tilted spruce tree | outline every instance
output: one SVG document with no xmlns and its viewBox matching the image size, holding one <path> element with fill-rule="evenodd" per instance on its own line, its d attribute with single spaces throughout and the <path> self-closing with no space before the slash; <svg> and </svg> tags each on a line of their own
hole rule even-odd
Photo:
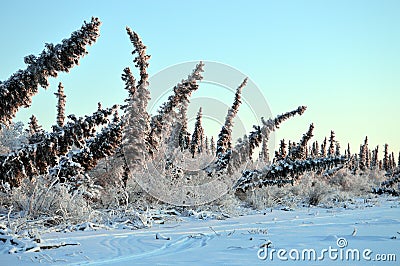
<svg viewBox="0 0 400 266">
<path fill-rule="evenodd" d="M 114 106 L 113 108 L 98 110 L 90 116 L 86 116 L 83 118 L 77 118 L 73 115 L 68 116 L 72 121 L 67 122 L 67 124 L 53 132 L 36 133 L 36 142 L 28 144 L 13 152 L 6 155 L 0 155 L 0 181 L 9 183 L 10 187 L 19 186 L 23 178 L 31 178 L 37 174 L 48 174 L 48 169 L 57 165 L 60 156 L 66 155 L 71 150 L 73 146 L 80 148 L 84 147 L 87 139 L 94 137 L 98 126 L 108 124 L 109 122 L 107 117 L 115 112 L 117 106 Z"/>
<path fill-rule="evenodd" d="M 237 192 L 244 192 L 250 189 L 260 188 L 264 186 L 283 186 L 288 184 L 292 184 L 306 172 L 319 172 L 325 169 L 331 169 L 341 164 L 345 164 L 348 160 L 343 156 L 338 157 L 336 156 L 331 156 L 331 157 L 291 161 L 290 159 L 278 161 L 277 163 L 267 166 L 260 170 L 247 170 L 243 171 L 242 175 L 233 186 L 233 189 Z"/>
<path fill-rule="evenodd" d="M 313 133 L 314 127 L 313 123 L 311 124 L 310 125 L 308 131 L 305 133 L 299 143 L 290 149 L 291 151 L 290 157 L 292 160 L 297 159 L 302 159 L 302 160 L 306 159 L 307 155 L 306 148 L 307 150 L 307 145 L 308 141 L 313 137 L 312 131 Z"/>
<path fill-rule="evenodd" d="M 86 45 L 90 45 L 96 41 L 99 36 L 99 28 L 101 24 L 98 18 L 92 18 L 91 22 L 87 23 L 85 22 L 81 29 L 72 33 L 70 38 L 63 40 L 61 44 L 54 45 L 49 43 L 45 45 L 46 49 L 37 57 L 33 55 L 25 56 L 24 61 L 29 66 L 24 70 L 20 70 L 15 73 L 8 79 L 0 83 L 0 123 L 9 124 L 15 116 L 16 112 L 22 107 L 29 107 L 31 104 L 31 99 L 38 91 L 39 86 L 46 88 L 48 87 L 48 77 L 57 77 L 58 72 L 69 72 L 70 69 L 79 63 L 79 59 L 88 53 L 86 49 Z"/>
<path fill-rule="evenodd" d="M 248 137 L 246 136 L 241 143 L 238 143 L 233 151 L 233 155 L 234 165 L 239 166 L 243 164 L 248 160 L 252 160 L 252 156 L 255 148 L 259 146 L 263 138 L 268 141 L 271 133 L 280 127 L 278 126 L 283 122 L 296 115 L 296 114 L 301 115 L 305 112 L 307 106 L 300 106 L 296 109 L 277 116 L 276 118 L 272 119 L 265 120 L 264 118 L 261 118 L 262 123 L 261 127 L 257 125 L 253 125 L 253 131 L 251 131 Z"/>
<path fill-rule="evenodd" d="M 149 144 L 149 152 L 152 157 L 157 150 L 161 142 L 163 129 L 163 128 L 171 124 L 174 116 L 173 110 L 182 102 L 188 101 L 192 93 L 197 90 L 199 86 L 198 86 L 197 82 L 203 78 L 201 74 L 203 71 L 203 67 L 204 65 L 201 61 L 195 68 L 191 74 L 189 75 L 187 79 L 183 80 L 179 83 L 173 88 L 174 94 L 170 96 L 166 102 L 162 105 L 158 111 L 158 114 L 152 117 L 150 121 L 150 131 L 147 137 L 147 141 Z"/>
<path fill-rule="evenodd" d="M 58 177 L 61 183 L 68 181 L 73 183 L 73 185 L 79 185 L 76 180 L 77 176 L 82 175 L 82 176 L 88 171 L 94 168 L 100 160 L 113 154 L 120 145 L 122 140 L 122 131 L 123 123 L 119 118 L 116 111 L 113 121 L 106 127 L 102 129 L 100 133 L 97 133 L 95 137 L 88 139 L 85 146 L 78 151 L 72 151 L 65 156 L 62 156 L 58 165 L 50 169 L 50 175 Z"/>
<path fill-rule="evenodd" d="M 241 102 L 241 97 L 242 89 L 246 86 L 248 78 L 245 78 L 241 84 L 238 87 L 235 94 L 235 98 L 231 108 L 229 109 L 227 114 L 225 118 L 225 122 L 221 129 L 221 130 L 218 136 L 216 152 L 217 161 L 216 162 L 216 170 L 219 171 L 224 169 L 228 166 L 230 159 L 232 151 L 232 136 L 233 120 L 236 116 L 239 110 Z"/>
</svg>

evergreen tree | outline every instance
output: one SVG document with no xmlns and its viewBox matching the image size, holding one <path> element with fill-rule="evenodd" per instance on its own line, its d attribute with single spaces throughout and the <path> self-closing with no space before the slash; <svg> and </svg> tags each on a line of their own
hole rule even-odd
<svg viewBox="0 0 400 266">
<path fill-rule="evenodd" d="M 58 86 L 58 92 L 56 93 L 54 93 L 58 99 L 57 110 L 57 124 L 59 127 L 63 127 L 64 126 L 65 116 L 65 111 L 66 97 L 64 93 L 64 88 L 61 82 L 60 82 Z"/>
<path fill-rule="evenodd" d="M 371 164 L 372 168 L 378 167 L 379 166 L 378 157 L 379 146 L 375 146 L 377 147 L 373 150 L 372 155 L 372 159 Z"/>
<path fill-rule="evenodd" d="M 216 152 L 216 150 L 214 138 L 212 135 L 210 142 L 210 149 L 212 155 L 213 153 L 213 156 Z"/>
<path fill-rule="evenodd" d="M 334 156 L 335 152 L 335 134 L 333 130 L 331 130 L 331 132 L 329 140 L 329 145 L 330 143 L 329 147 L 328 152 L 328 157 L 333 156 Z"/>
<path fill-rule="evenodd" d="M 35 133 L 35 142 L 24 146 L 14 152 L 0 156 L 0 181 L 9 183 L 11 187 L 19 186 L 24 178 L 31 178 L 35 176 L 48 173 L 49 168 L 56 166 L 60 156 L 66 155 L 74 146 L 79 149 L 83 148 L 86 144 L 86 140 L 95 136 L 97 126 L 109 123 L 107 117 L 115 112 L 117 105 L 112 108 L 97 111 L 90 116 L 86 116 L 83 118 L 76 118 L 73 114 L 67 117 L 72 120 L 62 127 L 53 132 L 49 133 L 45 132 L 41 133 Z"/>
<path fill-rule="evenodd" d="M 368 138 L 366 135 L 363 147 L 363 151 L 365 159 L 365 166 L 368 170 L 370 167 L 370 162 L 371 160 L 369 152 L 368 143 Z"/>
<path fill-rule="evenodd" d="M 30 136 L 32 136 L 38 133 L 42 133 L 43 131 L 41 124 L 40 126 L 37 119 L 34 115 L 32 115 L 28 124 L 29 126 L 29 132 Z"/>
<path fill-rule="evenodd" d="M 184 80 L 176 85 L 173 90 L 174 92 L 160 108 L 157 115 L 151 117 L 150 126 L 150 131 L 147 137 L 147 141 L 150 145 L 149 152 L 152 156 L 156 150 L 157 150 L 162 138 L 163 130 L 172 123 L 173 117 L 174 116 L 173 111 L 180 103 L 188 101 L 192 93 L 199 88 L 197 82 L 204 78 L 200 75 L 203 71 L 204 64 L 200 62 L 189 76 Z"/>
<path fill-rule="evenodd" d="M 341 156 L 340 148 L 340 144 L 337 140 L 336 143 L 335 157 L 336 156 Z"/>
<path fill-rule="evenodd" d="M 210 154 L 209 145 L 208 137 L 206 136 L 205 135 L 204 146 L 204 151 L 207 153 L 205 154 Z"/>
<path fill-rule="evenodd" d="M 347 150 L 347 155 L 349 159 L 351 156 L 350 143 L 348 143 Z"/>
<path fill-rule="evenodd" d="M 393 151 L 391 154 L 392 160 L 391 167 L 392 171 L 396 166 L 395 158 L 394 153 Z"/>
<path fill-rule="evenodd" d="M 287 146 L 284 139 L 283 138 L 280 142 L 279 152 L 275 155 L 278 155 L 276 156 L 276 160 L 275 161 L 285 160 L 284 159 L 286 158 L 287 154 L 286 148 Z"/>
<path fill-rule="evenodd" d="M 312 149 L 312 156 L 313 158 L 317 158 L 318 156 L 319 150 L 319 146 L 318 141 L 314 141 L 316 142 L 313 142 Z"/>
<path fill-rule="evenodd" d="M 309 140 L 313 137 L 313 134 L 312 133 L 314 129 L 314 125 L 312 124 L 311 123 L 308 130 L 305 134 L 304 133 L 302 138 L 299 143 L 299 144 L 294 143 L 291 145 L 289 145 L 289 150 L 290 152 L 289 157 L 292 159 L 301 159 L 303 160 L 307 158 L 307 144 Z"/>
<path fill-rule="evenodd" d="M 327 143 L 327 139 L 326 136 L 322 144 L 321 145 L 321 157 L 328 157 L 326 156 L 327 154 L 326 149 Z"/>
<path fill-rule="evenodd" d="M 178 125 L 180 126 L 179 139 L 179 147 L 180 145 L 182 151 L 187 149 L 189 148 L 190 140 L 190 134 L 188 131 L 187 120 L 187 116 L 188 100 L 184 100 L 179 106 L 178 119 Z"/>
<path fill-rule="evenodd" d="M 384 147 L 384 156 L 382 162 L 382 169 L 386 171 L 390 170 L 389 169 L 389 157 L 388 144 L 385 144 Z"/>
<path fill-rule="evenodd" d="M 202 117 L 202 109 L 200 106 L 196 119 L 194 131 L 192 135 L 192 137 L 190 149 L 192 156 L 193 159 L 195 155 L 197 153 L 202 153 L 202 145 L 204 137 L 204 131 L 201 123 Z"/>
<path fill-rule="evenodd" d="M 266 163 L 270 162 L 269 161 L 269 155 L 268 144 L 266 138 L 263 138 L 262 140 L 262 144 L 260 154 L 260 160 Z"/>
<path fill-rule="evenodd" d="M 252 156 L 255 148 L 259 146 L 263 138 L 268 142 L 270 133 L 274 131 L 278 128 L 281 123 L 296 115 L 296 114 L 301 115 L 305 112 L 307 106 L 299 106 L 298 108 L 292 111 L 279 115 L 274 119 L 263 120 L 265 119 L 261 117 L 262 123 L 262 127 L 253 125 L 254 130 L 250 132 L 249 136 L 244 138 L 242 142 L 235 146 L 234 154 L 238 154 L 238 156 L 235 156 L 234 160 L 239 160 L 233 163 L 236 165 L 241 165 L 249 160 L 252 160 Z M 247 159 L 240 159 L 245 158 Z"/>
<path fill-rule="evenodd" d="M 400 168 L 400 153 L 399 151 L 398 160 L 397 167 Z"/>
<path fill-rule="evenodd" d="M 247 78 L 246 77 L 236 90 L 235 97 L 232 107 L 228 110 L 228 114 L 226 115 L 225 122 L 218 136 L 216 153 L 217 159 L 216 165 L 218 171 L 226 168 L 230 160 L 232 149 L 231 139 L 233 124 L 233 120 L 236 116 L 239 110 L 239 107 L 241 103 L 241 95 L 242 89 L 246 86 L 247 82 Z"/>
</svg>

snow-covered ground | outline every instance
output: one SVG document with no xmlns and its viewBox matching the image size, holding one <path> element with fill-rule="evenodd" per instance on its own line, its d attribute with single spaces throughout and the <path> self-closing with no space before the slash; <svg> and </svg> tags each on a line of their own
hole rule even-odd
<svg viewBox="0 0 400 266">
<path fill-rule="evenodd" d="M 135 230 L 111 230 L 79 231 L 64 233 L 58 232 L 41 235 L 44 243 L 61 242 L 77 244 L 43 251 L 9 254 L 5 246 L 0 243 L 0 265 L 175 265 L 290 265 L 296 263 L 295 258 L 302 260 L 299 264 L 318 265 L 400 265 L 400 202 L 398 198 L 380 198 L 375 201 L 367 202 L 360 200 L 347 204 L 346 208 L 329 208 L 304 207 L 296 210 L 278 208 L 243 216 L 224 219 L 198 219 L 191 217 L 179 217 L 183 221 L 155 224 L 150 228 Z M 384 262 L 377 261 L 379 258 L 398 261 Z M 258 257 L 265 257 L 267 251 L 268 256 L 264 261 Z"/>
</svg>

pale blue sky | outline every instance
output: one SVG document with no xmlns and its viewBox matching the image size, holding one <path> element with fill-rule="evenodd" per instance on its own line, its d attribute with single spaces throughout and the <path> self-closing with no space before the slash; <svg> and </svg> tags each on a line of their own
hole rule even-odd
<svg viewBox="0 0 400 266">
<path fill-rule="evenodd" d="M 82 115 L 90 113 L 96 109 L 98 100 L 106 106 L 121 102 L 126 96 L 120 77 L 123 67 L 132 66 L 131 45 L 125 31 L 127 25 L 140 34 L 151 55 L 149 74 L 154 74 L 169 66 L 186 61 L 205 60 L 220 62 L 232 66 L 251 78 L 262 91 L 274 115 L 293 109 L 300 105 L 307 105 L 308 109 L 304 116 L 293 119 L 284 124 L 276 134 L 277 139 L 285 138 L 297 141 L 308 128 L 309 123 L 314 122 L 316 140 L 321 141 L 333 128 L 343 147 L 350 141 L 354 153 L 367 134 L 372 146 L 388 143 L 397 155 L 400 148 L 398 116 L 398 104 L 400 97 L 400 1 L 345 1 L 199 1 L 195 2 L 181 1 L 2 1 L 0 21 L 1 42 L 0 47 L 0 80 L 4 80 L 20 68 L 24 68 L 23 57 L 30 54 L 38 54 L 44 47 L 45 42 L 58 43 L 92 16 L 98 16 L 103 23 L 100 38 L 94 46 L 89 48 L 89 54 L 68 74 L 62 74 L 56 79 L 51 79 L 52 86 L 46 91 L 42 89 L 34 98 L 32 107 L 19 112 L 16 120 L 25 121 L 33 113 L 46 128 L 55 123 L 56 111 L 56 100 L 53 94 L 59 81 L 63 82 L 67 96 L 67 112 Z M 231 94 L 224 101 L 231 102 Z"/>
</svg>

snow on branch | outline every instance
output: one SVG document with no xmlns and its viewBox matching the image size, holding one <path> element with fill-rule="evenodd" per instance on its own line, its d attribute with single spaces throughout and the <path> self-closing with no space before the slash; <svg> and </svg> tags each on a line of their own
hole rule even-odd
<svg viewBox="0 0 400 266">
<path fill-rule="evenodd" d="M 122 142 L 122 134 L 123 124 L 121 120 L 116 120 L 110 124 L 94 137 L 87 140 L 85 147 L 78 151 L 71 151 L 65 156 L 61 157 L 58 165 L 50 169 L 50 173 L 53 177 L 57 177 L 62 184 L 67 181 L 73 185 L 78 186 L 79 176 L 84 176 L 85 172 L 92 169 L 96 166 L 100 159 L 102 159 L 113 154 Z"/>
<path fill-rule="evenodd" d="M 303 174 L 309 171 L 320 171 L 326 169 L 331 169 L 347 162 L 347 158 L 344 156 L 337 156 L 333 157 L 319 158 L 314 159 L 298 160 L 293 161 L 289 159 L 282 160 L 274 164 L 265 167 L 261 170 L 247 170 L 243 171 L 242 177 L 237 181 L 233 188 L 237 191 L 242 191 L 244 192 L 249 189 L 260 188 L 264 186 L 282 186 L 287 184 L 291 184 Z"/>
<path fill-rule="evenodd" d="M 289 157 L 293 160 L 297 159 L 301 159 L 303 160 L 307 158 L 307 145 L 309 141 L 313 136 L 314 125 L 313 124 L 310 124 L 308 131 L 305 133 L 300 141 L 297 145 L 293 147 L 289 147 L 290 151 L 289 152 Z"/>
<path fill-rule="evenodd" d="M 19 70 L 4 82 L 0 82 L 0 123 L 9 124 L 14 117 L 19 108 L 24 107 L 29 107 L 31 103 L 31 99 L 38 91 L 39 86 L 46 88 L 48 87 L 48 77 L 57 77 L 59 71 L 68 72 L 70 69 L 79 63 L 79 59 L 88 53 L 85 46 L 94 43 L 99 36 L 99 28 L 101 24 L 98 18 L 93 17 L 90 23 L 85 22 L 81 29 L 72 33 L 70 39 L 64 39 L 61 44 L 54 45 L 49 43 L 45 45 L 46 49 L 37 57 L 33 55 L 25 56 L 24 61 L 29 66 L 24 70 Z"/>
<path fill-rule="evenodd" d="M 106 124 L 109 122 L 107 117 L 113 113 L 118 106 L 114 106 L 113 108 L 98 110 L 90 116 L 77 118 L 73 115 L 68 116 L 72 121 L 67 123 L 64 127 L 53 126 L 53 132 L 45 132 L 36 134 L 36 142 L 25 145 L 19 149 L 6 155 L 0 155 L 0 181 L 9 183 L 10 187 L 15 187 L 19 186 L 24 178 L 31 178 L 36 175 L 47 174 L 49 167 L 57 166 L 59 156 L 65 155 L 72 149 L 72 145 L 81 148 L 85 146 L 86 139 L 94 136 L 97 126 Z"/>
<path fill-rule="evenodd" d="M 197 90 L 199 86 L 197 83 L 199 81 L 203 78 L 201 74 L 204 70 L 203 71 L 204 64 L 201 62 L 198 63 L 192 73 L 189 75 L 187 79 L 183 80 L 179 83 L 173 88 L 174 94 L 168 97 L 167 101 L 163 103 L 158 111 L 158 114 L 152 117 L 150 123 L 150 131 L 148 135 L 147 140 L 150 146 L 149 154 L 153 154 L 155 149 L 157 150 L 160 142 L 163 128 L 171 122 L 173 115 L 172 111 L 176 107 L 181 103 L 188 101 L 192 93 Z"/>
<path fill-rule="evenodd" d="M 216 154 L 217 158 L 216 165 L 218 171 L 226 168 L 229 163 L 232 151 L 231 149 L 233 121 L 237 114 L 241 103 L 241 97 L 242 89 L 246 86 L 248 78 L 245 78 L 241 84 L 238 87 L 235 94 L 235 98 L 231 108 L 229 109 L 224 123 L 218 136 Z"/>
<path fill-rule="evenodd" d="M 281 123 L 296 115 L 296 114 L 301 115 L 304 113 L 307 107 L 305 106 L 299 106 L 298 108 L 292 111 L 279 115 L 274 119 L 268 119 L 267 121 L 261 118 L 262 122 L 262 126 L 252 125 L 254 130 L 250 132 L 249 136 L 245 138 L 239 143 L 235 147 L 233 152 L 234 156 L 233 163 L 237 166 L 242 164 L 248 159 L 252 160 L 252 156 L 255 148 L 259 146 L 262 141 L 268 142 L 270 133 L 274 131 L 278 128 Z"/>
<path fill-rule="evenodd" d="M 147 69 L 149 65 L 148 60 L 149 60 L 151 56 L 146 54 L 146 47 L 143 43 L 141 39 L 136 32 L 132 31 L 129 27 L 126 27 L 127 34 L 129 35 L 130 40 L 133 45 L 135 49 L 132 52 L 132 54 L 137 54 L 133 61 L 135 64 L 135 66 L 139 68 L 140 72 L 140 76 L 141 78 L 138 84 L 138 86 L 147 86 L 148 84 L 148 76 Z"/>
</svg>

